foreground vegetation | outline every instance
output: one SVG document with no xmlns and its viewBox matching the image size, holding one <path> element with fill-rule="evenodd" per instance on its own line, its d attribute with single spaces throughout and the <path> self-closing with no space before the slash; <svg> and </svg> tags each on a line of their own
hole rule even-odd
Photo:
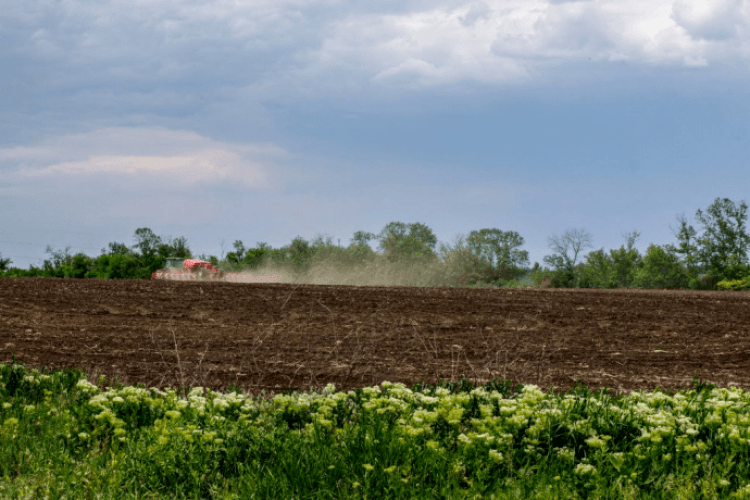
<svg viewBox="0 0 750 500">
<path fill-rule="evenodd" d="M 232 251 L 220 256 L 198 255 L 227 271 L 247 271 L 282 275 L 286 282 L 317 284 L 510 287 L 535 286 L 598 288 L 718 289 L 750 290 L 750 266 L 747 261 L 750 238 L 746 230 L 747 204 L 718 198 L 704 211 L 695 212 L 703 232 L 698 233 L 683 215 L 675 232 L 678 244 L 650 245 L 643 256 L 634 246 L 640 234 L 636 231 L 626 235 L 626 245 L 607 251 L 602 248 L 584 255 L 583 251 L 591 247 L 592 236 L 584 230 L 571 230 L 549 238 L 550 255 L 544 257 L 545 266 L 538 264 L 530 265 L 522 236 L 518 232 L 489 228 L 472 231 L 452 244 L 440 244 L 430 228 L 420 223 L 390 222 L 377 234 L 357 231 L 347 246 L 334 245 L 331 238 L 318 237 L 311 241 L 299 237 L 279 249 L 261 242 L 254 248 L 246 248 L 242 240 L 235 240 Z M 10 267 L 11 261 L 0 256 L 0 277 L 56 277 L 114 279 L 149 279 L 152 273 L 163 268 L 168 257 L 194 258 L 185 238 L 162 238 L 146 227 L 135 230 L 133 247 L 113 241 L 96 259 L 81 252 L 71 256 L 68 248 L 62 250 L 46 249 L 50 256 L 41 267 L 31 266 L 28 270 Z M 369 246 L 372 239 L 378 242 L 377 251 Z"/>
<path fill-rule="evenodd" d="M 409 388 L 388 382 L 343 393 L 330 386 L 319 392 L 248 396 L 236 391 L 223 394 L 197 387 L 166 391 L 117 385 L 102 390 L 78 370 L 36 371 L 15 362 L 0 364 L 0 498 L 572 498 L 750 498 L 750 393 L 736 388 L 720 389 L 695 381 L 692 388 L 670 394 L 661 392 L 612 395 L 579 387 L 565 393 L 543 393 L 536 385 L 515 386 L 495 380 L 480 388 L 465 380 Z"/>
</svg>

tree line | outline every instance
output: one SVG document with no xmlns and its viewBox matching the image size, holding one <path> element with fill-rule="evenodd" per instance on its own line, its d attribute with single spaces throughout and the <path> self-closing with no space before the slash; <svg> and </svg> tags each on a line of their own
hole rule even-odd
<svg viewBox="0 0 750 500">
<path fill-rule="evenodd" d="M 592 248 L 592 235 L 584 229 L 573 229 L 547 239 L 551 253 L 543 258 L 543 264 L 530 265 L 527 251 L 522 250 L 524 239 L 517 231 L 488 228 L 472 231 L 452 244 L 439 244 L 433 231 L 423 223 L 390 222 L 378 234 L 357 230 L 346 247 L 334 245 L 331 238 L 317 237 L 310 241 L 298 236 L 287 245 L 276 249 L 262 241 L 250 249 L 240 240 L 234 241 L 232 250 L 218 257 L 213 255 L 193 255 L 184 237 L 168 238 L 157 236 L 149 227 L 135 230 L 133 246 L 113 241 L 95 258 L 82 253 L 70 254 L 70 247 L 57 251 L 48 246 L 46 252 L 49 256 L 40 267 L 32 265 L 29 269 L 11 268 L 12 260 L 0 258 L 0 276 L 117 279 L 149 279 L 153 272 L 163 268 L 168 257 L 204 259 L 229 272 L 270 267 L 300 274 L 323 262 L 344 270 L 366 265 L 408 266 L 412 269 L 430 269 L 432 278 L 429 284 L 436 286 L 483 286 L 498 287 L 543 286 L 575 288 L 750 289 L 750 268 L 748 264 L 747 203 L 736 203 L 726 198 L 718 198 L 705 210 L 697 210 L 698 232 L 684 216 L 678 217 L 674 244 L 660 245 L 651 244 L 643 256 L 634 246 L 641 234 L 637 230 L 625 235 L 625 243 L 618 249 L 585 251 Z M 376 250 L 369 244 L 376 241 Z"/>
</svg>

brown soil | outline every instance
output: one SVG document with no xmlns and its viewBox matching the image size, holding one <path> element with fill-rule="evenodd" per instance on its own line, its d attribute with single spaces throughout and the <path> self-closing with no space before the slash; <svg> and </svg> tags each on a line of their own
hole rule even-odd
<svg viewBox="0 0 750 500">
<path fill-rule="evenodd" d="M 543 387 L 571 388 L 578 379 L 592 389 L 606 386 L 614 390 L 687 388 L 695 376 L 718 385 L 750 388 L 750 293 L 678 291 L 430 288 L 332 286 L 61 279 L 0 279 L 0 362 L 10 362 L 12 354 L 29 367 L 82 367 L 94 382 L 102 374 L 125 385 L 143 383 L 148 387 L 204 386 L 224 391 L 232 382 L 253 394 L 334 383 L 341 390 L 388 381 L 412 384 L 420 380 L 459 379 L 461 374 L 480 383 L 496 377 Z"/>
</svg>

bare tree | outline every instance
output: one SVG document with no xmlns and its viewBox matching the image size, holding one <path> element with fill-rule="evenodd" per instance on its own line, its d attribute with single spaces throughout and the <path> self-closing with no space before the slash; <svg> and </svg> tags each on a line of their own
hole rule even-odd
<svg viewBox="0 0 750 500">
<path fill-rule="evenodd" d="M 554 253 L 553 255 L 545 256 L 543 261 L 557 270 L 563 270 L 571 273 L 577 262 L 579 255 L 584 248 L 591 248 L 592 236 L 585 229 L 573 229 L 567 231 L 561 236 L 551 236 L 548 240 L 549 247 Z"/>
</svg>

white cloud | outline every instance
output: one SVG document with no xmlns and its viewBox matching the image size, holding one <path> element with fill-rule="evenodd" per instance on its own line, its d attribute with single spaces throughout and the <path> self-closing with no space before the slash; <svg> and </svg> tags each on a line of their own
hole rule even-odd
<svg viewBox="0 0 750 500">
<path fill-rule="evenodd" d="M 209 81 L 217 69 L 225 77 L 218 86 L 248 88 L 281 96 L 347 87 L 358 89 L 367 86 L 419 87 L 444 85 L 468 80 L 490 84 L 525 81 L 543 70 L 544 64 L 589 59 L 597 61 L 628 61 L 636 64 L 701 66 L 716 61 L 744 61 L 748 52 L 748 0 L 492 0 L 470 1 L 447 0 L 367 3 L 332 0 L 261 0 L 250 2 L 223 0 L 186 2 L 167 0 L 158 2 L 113 0 L 98 3 L 95 9 L 82 0 L 41 2 L 15 5 L 0 16 L 29 24 L 26 39 L 18 43 L 36 57 L 57 60 L 63 53 L 67 61 L 65 81 L 77 78 L 69 73 L 71 68 L 87 68 L 77 77 L 129 82 Z"/>
<path fill-rule="evenodd" d="M 160 128 L 107 127 L 86 133 L 72 134 L 46 140 L 37 147 L 22 146 L 0 149 L 0 161 L 16 165 L 14 177 L 25 179 L 54 176 L 118 175 L 150 181 L 165 182 L 169 185 L 181 187 L 224 182 L 230 182 L 250 188 L 269 187 L 270 172 L 285 155 L 284 151 L 274 145 L 236 144 L 215 141 L 190 131 L 176 131 Z"/>
<path fill-rule="evenodd" d="M 693 37 L 709 40 L 726 40 L 734 38 L 738 33 L 738 28 L 743 22 L 745 18 L 742 10 L 743 0 L 676 0 L 672 7 L 672 18 Z"/>
<path fill-rule="evenodd" d="M 542 62 L 589 59 L 603 61 L 622 60 L 653 65 L 705 66 L 712 60 L 726 58 L 743 58 L 743 48 L 747 42 L 735 26 L 745 23 L 740 0 L 721 0 L 702 10 L 687 0 L 679 0 L 674 5 L 666 0 L 631 1 L 609 0 L 580 2 L 510 1 L 495 0 L 393 15 L 353 15 L 336 23 L 310 64 L 322 73 L 344 69 L 361 71 L 365 77 L 384 85 L 389 84 L 427 86 L 466 80 L 485 82 L 523 81 L 536 72 Z"/>
</svg>

